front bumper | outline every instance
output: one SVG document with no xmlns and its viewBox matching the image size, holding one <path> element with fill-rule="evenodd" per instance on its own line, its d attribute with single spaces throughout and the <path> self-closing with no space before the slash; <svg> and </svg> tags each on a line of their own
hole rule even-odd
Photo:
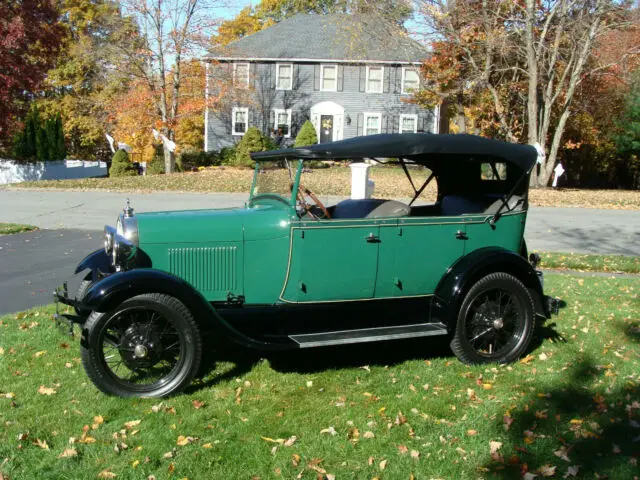
<svg viewBox="0 0 640 480">
<path fill-rule="evenodd" d="M 86 317 L 77 314 L 81 311 L 81 307 L 75 298 L 70 298 L 68 294 L 68 287 L 67 282 L 65 282 L 56 288 L 53 293 L 56 310 L 54 317 L 57 326 L 62 332 L 71 336 L 74 336 L 74 324 L 82 324 L 86 321 Z M 61 304 L 73 307 L 75 314 L 65 313 L 61 313 Z"/>
</svg>

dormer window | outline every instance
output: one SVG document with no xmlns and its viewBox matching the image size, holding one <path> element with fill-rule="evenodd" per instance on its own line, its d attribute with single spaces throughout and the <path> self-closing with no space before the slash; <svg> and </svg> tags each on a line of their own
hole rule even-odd
<svg viewBox="0 0 640 480">
<path fill-rule="evenodd" d="M 249 84 L 249 63 L 235 63 L 233 71 L 233 82 L 235 87 L 242 88 L 248 88 Z"/>
</svg>

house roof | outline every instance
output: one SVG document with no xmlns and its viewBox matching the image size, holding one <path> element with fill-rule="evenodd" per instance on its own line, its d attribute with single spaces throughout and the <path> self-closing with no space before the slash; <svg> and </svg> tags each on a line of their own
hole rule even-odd
<svg viewBox="0 0 640 480">
<path fill-rule="evenodd" d="M 429 54 L 426 49 L 395 26 L 383 22 L 380 18 L 362 15 L 340 14 L 321 15 L 315 14 L 298 14 L 268 28 L 235 41 L 224 47 L 218 47 L 210 52 L 209 58 L 221 60 L 237 60 L 241 59 L 281 61 L 286 60 L 301 60 L 318 61 L 411 63 L 420 62 Z"/>
</svg>

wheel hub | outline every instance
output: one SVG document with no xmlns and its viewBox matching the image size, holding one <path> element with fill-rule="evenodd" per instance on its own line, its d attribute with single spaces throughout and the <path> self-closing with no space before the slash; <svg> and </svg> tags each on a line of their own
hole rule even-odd
<svg viewBox="0 0 640 480">
<path fill-rule="evenodd" d="M 158 330 L 155 325 L 141 324 L 135 323 L 126 330 L 123 336 L 119 350 L 125 364 L 131 369 L 140 368 L 147 368 L 153 366 L 160 360 L 162 352 L 162 347 Z"/>
<path fill-rule="evenodd" d="M 499 330 L 503 328 L 504 326 L 504 322 L 502 318 L 498 318 L 493 321 L 493 328 L 497 330 Z"/>
</svg>

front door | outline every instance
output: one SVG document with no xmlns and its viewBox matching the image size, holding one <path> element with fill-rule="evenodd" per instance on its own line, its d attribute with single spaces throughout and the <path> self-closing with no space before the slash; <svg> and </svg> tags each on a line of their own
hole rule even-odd
<svg viewBox="0 0 640 480">
<path fill-rule="evenodd" d="M 362 221 L 352 221 L 318 220 L 310 222 L 302 222 L 292 229 L 292 236 L 289 269 L 285 286 L 282 293 L 281 299 L 288 302 L 334 302 L 373 298 L 376 277 L 379 239 L 379 226 L 371 224 L 362 226 Z"/>
<path fill-rule="evenodd" d="M 333 115 L 321 115 L 320 130 L 320 139 L 319 143 L 328 143 L 333 141 L 334 117 Z"/>
</svg>

